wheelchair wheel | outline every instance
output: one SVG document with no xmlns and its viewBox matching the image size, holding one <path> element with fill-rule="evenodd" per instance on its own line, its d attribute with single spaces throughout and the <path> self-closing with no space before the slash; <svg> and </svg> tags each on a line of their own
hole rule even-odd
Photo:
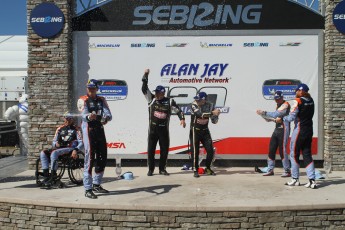
<svg viewBox="0 0 345 230">
<path fill-rule="evenodd" d="M 84 153 L 80 152 L 78 152 L 78 157 L 79 158 L 75 159 L 70 158 L 68 166 L 68 174 L 71 181 L 73 183 L 77 185 L 82 185 L 83 183 L 84 162 Z"/>
<path fill-rule="evenodd" d="M 36 161 L 36 168 L 35 175 L 36 183 L 38 186 L 42 186 L 43 176 L 43 172 L 41 168 L 41 162 L 39 157 Z M 58 161 L 57 178 L 55 179 L 60 180 L 63 176 L 65 171 L 66 165 L 67 164 L 63 161 Z M 49 174 L 50 177 L 50 172 Z M 50 167 L 49 170 L 50 171 Z"/>
</svg>

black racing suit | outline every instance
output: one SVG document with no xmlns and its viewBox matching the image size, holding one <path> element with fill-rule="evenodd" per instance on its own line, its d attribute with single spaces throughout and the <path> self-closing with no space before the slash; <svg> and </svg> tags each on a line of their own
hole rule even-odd
<svg viewBox="0 0 345 230">
<path fill-rule="evenodd" d="M 277 123 L 274 131 L 271 137 L 269 146 L 268 163 L 268 168 L 267 172 L 269 171 L 273 171 L 275 166 L 276 151 L 278 149 L 282 162 L 285 172 L 290 172 L 290 164 L 287 149 L 286 149 L 290 132 L 290 125 L 288 122 L 282 123 Z M 277 104 L 276 111 L 272 112 L 265 112 L 265 115 L 274 118 L 278 117 L 282 118 L 289 114 L 290 110 L 290 104 L 284 100 L 281 104 Z"/>
<path fill-rule="evenodd" d="M 199 145 L 201 141 L 207 153 L 206 160 L 206 168 L 210 168 L 214 155 L 213 143 L 210 132 L 208 126 L 209 120 L 211 117 L 211 122 L 215 124 L 218 122 L 218 116 L 212 115 L 214 108 L 213 104 L 207 101 L 203 106 L 199 106 L 195 100 L 191 106 L 191 117 L 190 140 L 191 146 L 193 165 L 194 171 L 198 171 L 199 165 Z"/>
<path fill-rule="evenodd" d="M 155 165 L 155 154 L 157 142 L 159 141 L 160 149 L 159 171 L 165 170 L 167 162 L 169 147 L 170 143 L 169 132 L 169 123 L 172 109 L 176 112 L 180 120 L 185 120 L 184 115 L 174 100 L 166 97 L 160 100 L 156 100 L 154 95 L 150 91 L 148 87 L 148 74 L 144 74 L 143 80 L 142 91 L 146 98 L 148 103 L 149 111 L 149 119 L 148 142 L 148 166 L 150 171 L 154 171 Z"/>
</svg>

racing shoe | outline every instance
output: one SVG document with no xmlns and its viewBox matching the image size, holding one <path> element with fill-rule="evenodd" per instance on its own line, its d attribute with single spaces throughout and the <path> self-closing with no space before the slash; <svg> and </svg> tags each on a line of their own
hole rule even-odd
<svg viewBox="0 0 345 230">
<path fill-rule="evenodd" d="M 273 170 L 269 170 L 269 171 L 263 174 L 263 176 L 273 176 L 274 175 L 274 171 Z"/>
<path fill-rule="evenodd" d="M 153 171 L 151 170 L 149 170 L 147 174 L 147 176 L 153 176 Z"/>
<path fill-rule="evenodd" d="M 283 177 L 291 177 L 291 172 L 290 171 L 286 171 L 280 176 Z"/>
<path fill-rule="evenodd" d="M 97 193 L 109 193 L 109 191 L 105 189 L 100 185 L 93 184 L 93 186 L 92 190 Z"/>
<path fill-rule="evenodd" d="M 200 176 L 198 172 L 196 171 L 194 171 L 194 176 L 195 178 L 199 178 Z"/>
<path fill-rule="evenodd" d="M 92 199 L 97 199 L 97 195 L 94 194 L 91 188 L 90 190 L 86 190 L 85 193 L 85 197 Z"/>
<path fill-rule="evenodd" d="M 160 169 L 159 174 L 167 176 L 171 175 L 165 170 L 161 170 Z"/>
<path fill-rule="evenodd" d="M 44 182 L 44 186 L 50 188 L 53 184 L 54 186 L 54 184 L 57 180 L 57 174 L 56 170 L 52 170 L 50 175 L 49 179 Z"/>
<path fill-rule="evenodd" d="M 255 166 L 254 170 L 256 171 L 254 172 L 263 173 L 263 171 L 257 166 Z"/>
<path fill-rule="evenodd" d="M 209 168 L 206 168 L 206 172 L 208 175 L 212 175 L 215 176 L 216 174 L 214 171 Z"/>
<path fill-rule="evenodd" d="M 50 180 L 49 171 L 49 169 L 43 169 L 43 179 L 41 183 L 43 186 Z"/>
<path fill-rule="evenodd" d="M 299 179 L 293 178 L 292 177 L 291 181 L 285 183 L 285 185 L 292 186 L 300 186 L 300 184 Z"/>
<path fill-rule="evenodd" d="M 317 185 L 314 179 L 309 179 L 309 182 L 304 186 L 307 188 L 316 189 L 317 187 Z"/>
</svg>

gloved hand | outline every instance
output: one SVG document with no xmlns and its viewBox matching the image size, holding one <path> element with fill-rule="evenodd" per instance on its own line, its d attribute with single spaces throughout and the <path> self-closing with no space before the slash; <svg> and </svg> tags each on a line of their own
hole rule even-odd
<svg viewBox="0 0 345 230">
<path fill-rule="evenodd" d="M 142 79 L 143 82 L 148 82 L 148 77 L 150 70 L 149 69 L 145 69 L 144 75 Z"/>
<path fill-rule="evenodd" d="M 266 113 L 264 112 L 266 111 L 258 110 L 255 112 L 259 115 L 264 115 Z"/>
</svg>

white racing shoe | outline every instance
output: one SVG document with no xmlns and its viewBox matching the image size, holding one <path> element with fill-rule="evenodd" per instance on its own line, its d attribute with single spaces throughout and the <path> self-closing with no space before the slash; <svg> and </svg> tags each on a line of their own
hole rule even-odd
<svg viewBox="0 0 345 230">
<path fill-rule="evenodd" d="M 316 189 L 317 187 L 317 185 L 314 179 L 309 179 L 309 182 L 304 186 L 307 188 Z"/>
<path fill-rule="evenodd" d="M 292 178 L 291 181 L 285 183 L 285 185 L 292 186 L 300 186 L 300 184 L 299 179 Z"/>
</svg>

